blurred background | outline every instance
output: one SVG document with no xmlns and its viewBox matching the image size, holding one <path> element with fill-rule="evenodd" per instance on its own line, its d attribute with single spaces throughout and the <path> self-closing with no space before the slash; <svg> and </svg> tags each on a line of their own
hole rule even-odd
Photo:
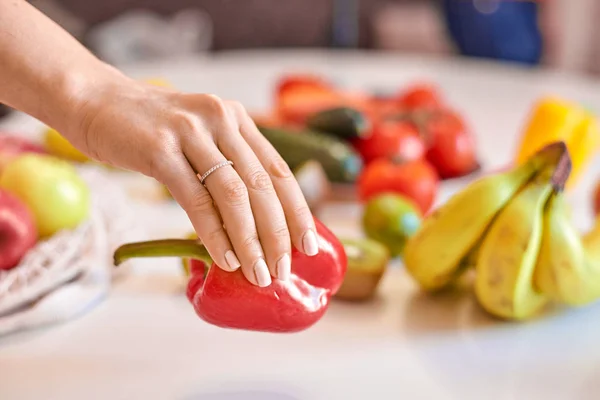
<svg viewBox="0 0 600 400">
<path fill-rule="evenodd" d="M 518 63 L 534 67 L 547 67 L 584 74 L 600 75 L 600 45 L 593 27 L 600 14 L 600 0 L 513 0 L 287 0 L 283 2 L 275 0 L 114 0 L 34 0 L 30 2 L 71 33 L 101 58 L 117 66 L 121 65 L 239 49 L 268 48 L 356 48 L 380 51 L 484 58 L 489 60 Z"/>
</svg>

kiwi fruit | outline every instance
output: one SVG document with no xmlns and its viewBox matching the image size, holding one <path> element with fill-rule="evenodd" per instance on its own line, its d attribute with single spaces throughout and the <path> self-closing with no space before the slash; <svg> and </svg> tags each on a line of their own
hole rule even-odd
<svg viewBox="0 0 600 400">
<path fill-rule="evenodd" d="M 368 300 L 374 296 L 386 270 L 390 259 L 390 253 L 386 246 L 372 239 L 364 238 L 362 239 L 340 239 L 343 245 L 348 259 L 348 268 L 342 284 L 340 288 L 334 297 L 341 300 L 360 301 Z"/>
</svg>

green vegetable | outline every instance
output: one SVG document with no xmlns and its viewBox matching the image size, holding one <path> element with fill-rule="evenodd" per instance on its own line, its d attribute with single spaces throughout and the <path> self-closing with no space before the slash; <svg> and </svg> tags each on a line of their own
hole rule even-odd
<svg viewBox="0 0 600 400">
<path fill-rule="evenodd" d="M 350 183 L 355 182 L 363 166 L 360 155 L 346 142 L 335 137 L 322 133 L 309 130 L 293 130 L 277 128 L 258 127 L 266 138 L 275 148 L 293 171 L 309 160 L 313 160 L 321 164 L 329 180 L 338 183 Z"/>
<path fill-rule="evenodd" d="M 340 107 L 321 111 L 314 114 L 309 117 L 306 122 L 307 128 L 336 136 L 343 139 L 363 138 L 371 134 L 371 126 L 369 120 L 360 112 L 354 109 L 346 107 Z"/>
</svg>

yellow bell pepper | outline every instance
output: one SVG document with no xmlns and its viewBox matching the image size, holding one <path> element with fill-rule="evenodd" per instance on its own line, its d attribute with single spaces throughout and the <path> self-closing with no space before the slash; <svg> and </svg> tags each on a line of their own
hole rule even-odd
<svg viewBox="0 0 600 400">
<path fill-rule="evenodd" d="M 572 169 L 571 176 L 567 183 L 567 188 L 575 185 L 589 163 L 600 146 L 600 131 L 597 120 L 592 114 L 576 104 L 556 97 L 546 97 L 539 100 L 533 109 L 521 138 L 515 162 L 521 164 L 542 147 L 552 142 L 561 140 L 565 142 L 572 158 Z"/>
</svg>

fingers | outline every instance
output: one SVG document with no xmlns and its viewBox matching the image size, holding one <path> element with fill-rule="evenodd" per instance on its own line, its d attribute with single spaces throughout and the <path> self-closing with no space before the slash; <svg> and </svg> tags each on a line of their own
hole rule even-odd
<svg viewBox="0 0 600 400">
<path fill-rule="evenodd" d="M 178 144 L 182 154 L 179 161 L 169 166 L 163 180 L 175 198 L 186 211 L 197 233 L 218 266 L 226 270 L 241 268 L 245 276 L 251 283 L 263 287 L 270 285 L 273 277 L 284 280 L 288 279 L 291 273 L 291 245 L 310 256 L 319 253 L 314 220 L 298 184 L 286 163 L 258 130 L 242 106 L 235 103 L 224 103 L 214 96 L 185 97 L 184 107 L 197 109 L 196 114 L 180 113 L 177 119 L 179 123 L 174 125 Z M 211 171 L 202 185 L 198 177 L 221 163 L 225 165 Z M 233 161 L 234 165 L 226 165 L 227 160 Z"/>
<path fill-rule="evenodd" d="M 182 153 L 181 157 L 173 159 L 167 167 L 163 168 L 161 179 L 166 185 L 173 196 L 186 212 L 198 236 L 217 265 L 225 270 L 232 271 L 236 270 L 241 266 L 223 226 L 221 219 L 213 204 L 212 198 L 206 189 L 199 181 L 195 173 Z"/>
<path fill-rule="evenodd" d="M 238 132 L 234 131 L 228 134 L 221 134 L 218 139 L 219 148 L 225 156 L 233 161 L 237 172 L 247 189 L 252 210 L 254 214 L 259 240 L 262 246 L 267 264 L 272 276 L 282 280 L 287 280 L 291 273 L 291 241 L 285 214 L 270 177 L 254 152 Z"/>
<path fill-rule="evenodd" d="M 262 287 L 270 285 L 272 280 L 264 257 L 255 222 L 246 185 L 232 166 L 226 166 L 213 171 L 205 180 L 205 185 L 217 205 L 229 239 L 240 262 L 245 277 L 252 283 Z M 197 134 L 185 140 L 182 144 L 186 157 L 194 169 L 202 174 L 214 166 L 227 161 L 225 157 L 211 140 L 202 140 Z M 222 129 L 218 134 L 225 135 Z"/>
<path fill-rule="evenodd" d="M 313 217 L 298 183 L 286 163 L 259 130 L 243 108 L 239 106 L 235 107 L 241 134 L 256 156 L 261 162 L 268 174 L 276 192 L 286 218 L 290 233 L 292 242 L 297 249 L 308 255 L 316 255 L 318 251 L 318 245 Z"/>
</svg>

